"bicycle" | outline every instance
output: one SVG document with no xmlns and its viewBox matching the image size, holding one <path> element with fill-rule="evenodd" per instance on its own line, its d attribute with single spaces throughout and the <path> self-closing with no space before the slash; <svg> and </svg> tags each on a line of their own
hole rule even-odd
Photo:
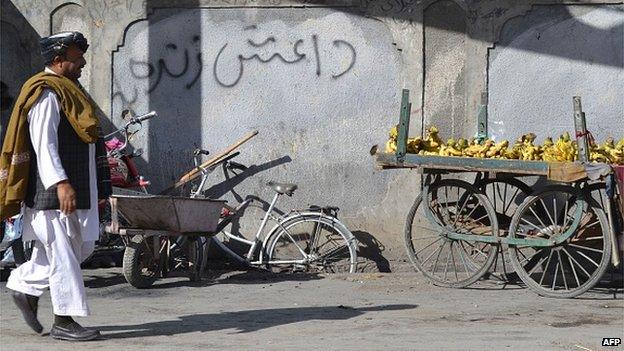
<svg viewBox="0 0 624 351">
<path fill-rule="evenodd" d="M 161 231 L 151 231 L 127 229 L 122 232 L 114 230 L 124 236 L 127 245 L 124 254 L 123 270 L 126 280 L 132 285 L 138 288 L 148 288 L 160 277 L 165 277 L 169 271 L 180 268 L 189 271 L 191 281 L 196 281 L 200 279 L 207 262 L 205 251 L 209 243 L 215 243 L 224 253 L 245 265 L 266 268 L 273 271 L 351 273 L 355 272 L 357 267 L 357 243 L 355 237 L 337 218 L 338 207 L 313 207 L 303 210 L 294 210 L 284 215 L 274 215 L 276 203 L 281 195 L 292 196 L 297 188 L 295 184 L 269 182 L 269 186 L 276 192 L 253 239 L 249 240 L 242 235 L 235 235 L 225 230 L 227 226 L 242 215 L 246 207 L 252 203 L 253 199 L 248 199 L 242 202 L 235 208 L 228 206 L 224 203 L 215 230 L 209 233 L 169 233 Z M 209 155 L 208 151 L 198 149 L 194 153 L 194 170 L 183 177 L 189 179 L 201 174 L 199 185 L 190 191 L 190 198 L 206 198 L 202 192 L 209 174 L 220 165 L 229 169 L 243 170 L 247 168 L 231 161 L 239 152 L 214 158 L 214 162 L 209 162 L 200 165 L 201 155 Z M 227 247 L 222 241 L 215 237 L 216 233 L 221 233 L 228 238 L 247 245 L 249 249 L 244 256 L 239 255 Z M 262 235 L 270 219 L 276 223 L 266 235 Z"/>
<path fill-rule="evenodd" d="M 227 238 L 246 245 L 248 249 L 244 255 L 240 255 L 232 250 L 215 236 L 211 236 L 211 242 L 217 245 L 222 251 L 235 260 L 246 265 L 260 267 L 264 266 L 273 271 L 340 273 L 355 273 L 357 266 L 357 239 L 337 217 L 338 208 L 313 206 L 303 210 L 293 210 L 283 215 L 274 215 L 277 202 L 281 195 L 293 196 L 298 185 L 289 183 L 268 182 L 267 184 L 275 193 L 257 229 L 254 237 L 250 240 L 240 233 L 236 235 L 224 229 L 242 214 L 243 210 L 255 200 L 250 198 L 242 202 L 235 208 L 227 206 L 222 220 L 219 225 L 220 232 Z M 195 167 L 201 174 L 201 180 L 198 186 L 190 192 L 193 198 L 202 197 L 202 191 L 209 174 L 217 165 L 207 168 L 200 166 L 201 154 L 207 155 L 208 151 L 200 150 L 194 154 Z M 226 169 L 243 171 L 247 168 L 229 160 L 239 154 L 237 152 L 220 162 Z M 262 236 L 270 219 L 275 223 L 266 236 Z"/>
</svg>

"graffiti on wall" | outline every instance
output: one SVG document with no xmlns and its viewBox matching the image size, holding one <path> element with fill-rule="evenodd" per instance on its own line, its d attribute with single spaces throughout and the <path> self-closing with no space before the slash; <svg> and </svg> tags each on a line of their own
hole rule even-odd
<svg viewBox="0 0 624 351">
<path fill-rule="evenodd" d="M 422 1 L 416 0 L 362 0 L 360 3 L 361 8 L 365 11 L 375 13 L 394 14 L 411 13 L 416 5 L 420 5 Z"/>
<path fill-rule="evenodd" d="M 186 75 L 189 70 L 189 49 L 185 48 L 182 68 L 177 71 L 170 67 L 162 56 L 157 60 L 156 69 L 152 63 L 133 59 L 130 59 L 130 71 L 133 77 L 139 79 L 149 79 L 154 83 L 149 87 L 148 92 L 152 92 L 159 84 L 163 77 L 163 73 L 173 79 L 181 78 Z M 196 71 L 185 85 L 188 90 L 198 81 L 203 69 L 202 56 L 202 52 L 197 52 L 195 56 Z M 165 46 L 166 50 L 176 52 L 178 49 L 178 45 L 174 43 L 167 43 Z M 201 37 L 197 35 L 192 37 L 191 42 L 197 44 Z"/>
<path fill-rule="evenodd" d="M 227 47 L 228 43 L 226 43 L 222 46 L 213 63 L 213 74 L 216 81 L 223 87 L 232 87 L 238 84 L 243 75 L 245 62 L 255 60 L 261 63 L 267 63 L 277 58 L 285 64 L 295 64 L 305 59 L 311 53 L 301 52 L 301 47 L 305 45 L 307 39 L 300 38 L 296 40 L 292 47 L 292 55 L 275 52 L 267 57 L 263 57 L 257 53 L 246 56 L 242 54 L 235 54 L 238 65 L 238 73 L 235 79 L 231 82 L 226 82 L 219 77 L 217 69 L 222 55 Z M 335 73 L 330 73 L 332 78 L 336 79 L 342 76 L 351 70 L 355 64 L 357 55 L 355 49 L 352 44 L 344 40 L 332 40 L 332 45 L 338 49 L 346 49 L 345 55 L 347 55 L 349 62 L 346 68 L 339 72 Z M 322 71 L 321 56 L 319 52 L 319 40 L 318 35 L 312 34 L 309 39 L 311 43 L 313 55 L 316 67 L 316 75 L 321 77 Z M 245 40 L 248 46 L 255 48 L 262 48 L 278 41 L 274 36 L 269 36 L 263 41 L 258 43 L 250 39 Z M 245 30 L 256 29 L 256 25 L 245 28 Z"/>
<path fill-rule="evenodd" d="M 337 38 L 330 38 L 331 50 L 319 51 L 319 42 L 322 38 L 317 34 L 310 34 L 308 37 L 298 37 L 288 51 L 277 49 L 280 39 L 273 35 L 267 37 L 262 40 L 254 40 L 251 36 L 245 37 L 243 45 L 233 45 L 229 42 L 223 43 L 213 57 L 212 61 L 206 64 L 212 66 L 212 77 L 221 87 L 228 88 L 236 86 L 243 78 L 246 69 L 249 69 L 247 64 L 252 61 L 262 64 L 266 64 L 276 61 L 286 65 L 295 65 L 307 59 L 315 61 L 315 76 L 320 77 L 325 74 L 332 79 L 338 79 L 352 70 L 356 63 L 357 53 L 354 45 L 347 41 Z M 199 35 L 194 35 L 181 44 L 171 42 L 164 44 L 164 53 L 171 54 L 176 58 L 175 63 L 168 62 L 165 57 L 157 57 L 152 60 L 137 60 L 131 57 L 129 61 L 131 75 L 135 78 L 141 80 L 149 80 L 150 84 L 147 89 L 147 93 L 154 91 L 165 77 L 172 79 L 183 79 L 185 88 L 190 89 L 197 83 L 204 71 L 204 53 L 199 49 L 201 39 Z M 335 67 L 326 67 L 323 63 L 323 54 L 327 54 L 337 57 L 340 64 Z M 257 29 L 256 24 L 243 28 L 245 32 Z M 223 67 L 232 67 L 224 71 L 234 78 L 223 77 Z M 236 46 L 243 50 L 237 51 Z"/>
</svg>

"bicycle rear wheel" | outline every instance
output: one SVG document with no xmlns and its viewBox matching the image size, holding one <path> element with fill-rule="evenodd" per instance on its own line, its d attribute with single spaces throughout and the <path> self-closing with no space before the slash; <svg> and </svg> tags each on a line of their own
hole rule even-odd
<svg viewBox="0 0 624 351">
<path fill-rule="evenodd" d="M 281 223 L 280 227 L 268 235 L 267 242 L 268 267 L 275 272 L 283 272 L 334 273 L 355 273 L 357 264 L 356 240 L 352 233 L 335 218 L 316 215 L 298 215 Z"/>
</svg>

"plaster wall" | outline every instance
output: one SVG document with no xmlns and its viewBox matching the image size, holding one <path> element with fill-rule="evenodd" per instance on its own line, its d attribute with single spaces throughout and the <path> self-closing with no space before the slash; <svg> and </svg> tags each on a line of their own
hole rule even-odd
<svg viewBox="0 0 624 351">
<path fill-rule="evenodd" d="M 509 21 L 503 29 L 500 42 L 490 51 L 489 80 L 489 131 L 494 138 L 513 140 L 525 133 L 535 132 L 541 141 L 546 136 L 556 137 L 565 131 L 573 132 L 574 128 L 572 96 L 581 96 L 586 115 L 588 128 L 597 140 L 602 141 L 610 136 L 621 138 L 624 134 L 624 6 L 536 6 L 525 16 Z"/>
<path fill-rule="evenodd" d="M 13 104 L 18 95 L 22 83 L 32 74 L 36 72 L 40 69 L 42 62 L 37 52 L 37 34 L 26 19 L 22 16 L 18 9 L 9 2 L 2 2 L 0 16 L 0 80 L 3 84 L 2 95 L 0 102 L 0 141 L 3 140 Z"/>
<path fill-rule="evenodd" d="M 272 194 L 264 185 L 267 180 L 294 181 L 300 186 L 294 197 L 279 203 L 281 212 L 311 204 L 340 206 L 340 217 L 359 238 L 363 256 L 375 261 L 368 269 L 401 269 L 406 258 L 402 242 L 403 222 L 421 184 L 418 172 L 405 170 L 377 171 L 368 152 L 372 144 L 385 144 L 387 130 L 398 121 L 401 88 L 410 89 L 412 106 L 411 132 L 418 135 L 429 123 L 441 126 L 443 137 L 475 135 L 476 118 L 483 91 L 489 93 L 490 133 L 497 138 L 513 138 L 529 131 L 556 130 L 571 122 L 571 95 L 582 94 L 590 125 L 600 137 L 606 129 L 621 136 L 622 102 L 622 6 L 604 6 L 605 1 L 558 1 L 554 0 L 508 1 L 399 1 L 179 0 L 175 1 L 87 0 L 10 0 L 30 28 L 41 37 L 53 31 L 74 29 L 88 33 L 91 42 L 89 62 L 82 81 L 100 107 L 108 131 L 122 123 L 118 116 L 126 107 L 138 114 L 157 109 L 159 117 L 146 123 L 131 141 L 132 147 L 145 149 L 138 166 L 153 183 L 153 191 L 159 191 L 191 166 L 190 152 L 197 147 L 218 151 L 252 129 L 260 134 L 243 147 L 237 161 L 251 167 L 240 175 L 218 170 L 211 175 L 206 193 L 237 202 L 250 195 L 265 206 Z M 245 222 L 236 224 L 250 234 L 261 213 L 252 207 Z M 17 59 L 5 59 L 3 51 L 2 68 Z M 601 116 L 601 123 L 595 123 L 592 116 Z"/>
</svg>

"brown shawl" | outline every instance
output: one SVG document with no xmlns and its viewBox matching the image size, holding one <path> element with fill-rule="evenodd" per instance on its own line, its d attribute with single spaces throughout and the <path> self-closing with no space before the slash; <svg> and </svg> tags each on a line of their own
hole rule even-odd
<svg viewBox="0 0 624 351">
<path fill-rule="evenodd" d="M 16 102 L 10 118 L 0 157 L 0 221 L 18 213 L 26 194 L 28 180 L 30 160 L 30 137 L 28 129 L 28 114 L 31 108 L 40 97 L 44 89 L 49 88 L 55 92 L 59 100 L 62 110 L 73 128 L 84 143 L 95 143 L 98 137 L 98 120 L 95 114 L 95 104 L 89 96 L 73 81 L 66 77 L 46 72 L 41 72 L 30 78 L 23 86 Z"/>
</svg>

